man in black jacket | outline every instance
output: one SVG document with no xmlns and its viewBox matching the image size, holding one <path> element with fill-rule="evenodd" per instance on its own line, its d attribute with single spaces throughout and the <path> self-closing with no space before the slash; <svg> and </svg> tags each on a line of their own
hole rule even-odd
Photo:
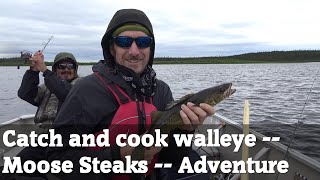
<svg viewBox="0 0 320 180">
<path fill-rule="evenodd" d="M 72 86 L 79 78 L 77 74 L 78 64 L 73 54 L 66 52 L 59 53 L 55 56 L 54 63 L 52 67 L 52 71 L 47 68 L 44 61 L 44 57 L 42 53 L 38 51 L 30 59 L 33 63 L 29 70 L 27 70 L 23 77 L 21 85 L 18 91 L 18 96 L 29 103 L 38 107 L 34 120 L 39 127 L 38 133 L 46 133 L 51 126 L 55 118 L 59 108 L 64 101 Z M 25 147 L 17 156 L 21 158 L 22 163 L 28 160 L 31 160 L 37 163 L 38 162 L 45 159 L 46 147 Z M 45 174 L 36 173 L 31 174 L 23 174 L 23 175 L 46 178 Z M 39 85 L 39 72 L 42 72 L 44 77 L 44 84 Z"/>
<path fill-rule="evenodd" d="M 107 161 L 128 164 L 128 158 L 132 153 L 134 148 L 129 146 L 121 147 L 114 143 L 115 139 L 118 134 L 144 134 L 149 127 L 151 122 L 150 112 L 157 110 L 163 111 L 168 103 L 173 100 L 172 94 L 168 85 L 164 82 L 156 78 L 156 74 L 152 67 L 154 56 L 155 44 L 155 40 L 151 23 L 146 15 L 142 11 L 134 9 L 124 9 L 116 12 L 109 24 L 106 32 L 102 39 L 101 43 L 103 51 L 104 59 L 93 66 L 93 74 L 85 77 L 74 86 L 71 90 L 60 110 L 53 125 L 55 132 L 62 135 L 64 148 L 48 148 L 48 159 L 51 161 L 58 159 L 62 161 L 72 160 L 73 164 L 73 173 L 62 173 L 57 176 L 63 179 L 139 179 L 143 177 L 154 179 L 160 179 L 163 174 L 157 170 L 143 174 L 124 174 L 96 172 L 79 174 L 79 169 L 83 169 L 82 164 L 78 161 L 84 157 L 95 158 L 99 161 Z M 169 147 L 159 148 L 154 147 L 145 149 L 145 159 L 149 164 L 155 161 L 172 163 L 174 167 L 180 165 L 182 158 L 191 152 L 191 147 L 177 147 L 171 136 L 169 136 Z M 195 128 L 204 121 L 206 117 L 214 113 L 213 107 L 207 104 L 201 104 L 199 107 L 189 103 L 181 106 L 180 115 L 185 125 L 180 128 L 175 130 L 174 133 L 193 133 Z M 101 134 L 103 129 L 109 129 L 110 145 L 102 148 L 72 147 L 69 145 L 70 134 L 76 134 L 80 135 L 89 134 Z"/>
<path fill-rule="evenodd" d="M 57 54 L 54 60 L 54 63 L 52 67 L 52 71 L 47 68 L 44 61 L 44 57 L 42 53 L 38 51 L 34 56 L 30 59 L 33 63 L 29 70 L 27 70 L 23 77 L 21 85 L 18 91 L 18 96 L 22 99 L 28 102 L 33 105 L 38 106 L 37 112 L 35 116 L 35 123 L 42 123 L 50 121 L 52 123 L 55 118 L 58 109 L 61 105 L 65 99 L 71 88 L 74 83 L 79 79 L 77 74 L 78 64 L 73 54 L 66 52 L 62 52 Z M 39 85 L 39 72 L 42 72 L 44 77 L 44 84 Z"/>
</svg>

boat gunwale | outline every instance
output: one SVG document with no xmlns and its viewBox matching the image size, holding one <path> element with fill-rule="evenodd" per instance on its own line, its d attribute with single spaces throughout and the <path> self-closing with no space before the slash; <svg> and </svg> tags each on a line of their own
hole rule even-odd
<svg viewBox="0 0 320 180">
<path fill-rule="evenodd" d="M 309 167 L 314 169 L 319 172 L 320 172 L 320 162 L 317 161 L 308 156 L 305 155 L 296 150 L 290 148 L 289 150 L 288 148 L 288 156 L 292 157 L 292 158 L 297 160 L 304 164 L 308 165 Z M 216 113 L 213 116 L 226 123 L 226 125 L 230 125 L 238 129 L 242 132 L 243 126 L 240 124 L 223 116 Z M 270 142 L 263 142 L 265 143 L 269 146 L 278 150 L 278 151 L 285 152 L 287 151 L 287 146 L 283 144 L 282 143 L 269 141 Z M 251 129 L 250 128 L 250 133 L 255 135 L 261 142 L 262 140 L 262 138 L 266 136 L 264 135 Z"/>
<path fill-rule="evenodd" d="M 289 156 L 298 161 L 319 172 L 320 172 L 320 162 L 317 161 L 293 149 L 288 149 L 288 156 Z M 212 117 L 216 118 L 226 123 L 226 125 L 230 125 L 242 132 L 243 126 L 240 124 L 223 116 L 216 113 L 212 116 Z M 30 118 L 34 118 L 34 114 L 30 114 L 26 115 L 23 115 L 17 118 L 4 122 L 0 124 L 0 128 L 2 128 L 9 124 L 16 123 L 22 120 L 30 120 Z M 278 142 L 274 142 L 270 141 L 271 142 L 263 142 L 265 143 L 269 146 L 281 152 L 286 152 L 287 150 L 287 146 L 283 144 Z M 255 135 L 259 141 L 262 141 L 262 138 L 266 136 L 258 132 L 251 129 L 250 128 L 250 133 Z"/>
<path fill-rule="evenodd" d="M 19 117 L 13 119 L 3 122 L 0 124 L 0 128 L 4 127 L 5 126 L 22 120 L 27 120 L 31 118 L 34 118 L 35 115 L 33 114 L 26 114 L 28 115 L 23 115 Z"/>
</svg>

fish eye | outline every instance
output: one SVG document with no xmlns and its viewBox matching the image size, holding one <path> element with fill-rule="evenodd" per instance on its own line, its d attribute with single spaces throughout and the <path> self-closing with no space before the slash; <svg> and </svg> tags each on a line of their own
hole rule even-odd
<svg viewBox="0 0 320 180">
<path fill-rule="evenodd" d="M 227 90 L 227 88 L 225 87 L 223 87 L 219 89 L 221 90 L 219 91 L 223 92 Z"/>
</svg>

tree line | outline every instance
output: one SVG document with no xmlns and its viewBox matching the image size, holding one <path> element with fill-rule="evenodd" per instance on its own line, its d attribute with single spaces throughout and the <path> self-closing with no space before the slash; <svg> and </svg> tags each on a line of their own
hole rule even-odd
<svg viewBox="0 0 320 180">
<path fill-rule="evenodd" d="M 200 57 L 156 57 L 154 62 L 157 64 L 169 64 L 198 63 L 214 63 L 218 64 L 225 63 L 261 63 L 290 62 L 320 62 L 320 50 L 296 50 L 292 51 L 273 51 L 250 53 L 246 53 L 237 55 L 227 56 L 222 56 Z M 19 57 L 13 57 L 9 58 L 0 58 L 0 65 L 4 65 L 13 66 L 22 65 L 20 66 L 26 65 L 24 60 Z M 90 64 L 95 64 L 96 60 L 93 62 L 79 62 L 79 64 L 83 64 L 87 65 Z M 45 62 L 49 66 L 53 64 L 53 62 Z"/>
<path fill-rule="evenodd" d="M 173 57 L 159 57 L 155 58 L 155 62 L 171 62 L 169 61 L 176 62 L 185 62 L 189 61 L 194 62 L 210 62 L 217 63 L 221 62 L 226 63 L 230 62 L 231 63 L 251 63 L 249 62 L 255 63 L 282 62 L 320 62 L 320 50 L 296 50 L 294 51 L 269 51 L 265 52 L 247 53 L 237 55 L 225 56 L 198 57 L 189 57 L 185 58 Z"/>
</svg>

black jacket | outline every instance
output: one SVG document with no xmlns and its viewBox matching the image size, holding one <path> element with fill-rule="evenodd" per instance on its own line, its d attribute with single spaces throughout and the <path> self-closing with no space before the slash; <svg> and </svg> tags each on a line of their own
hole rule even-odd
<svg viewBox="0 0 320 180">
<path fill-rule="evenodd" d="M 104 84 L 100 81 L 96 75 L 92 74 L 79 80 L 73 87 L 70 92 L 61 108 L 53 125 L 56 134 L 62 134 L 64 148 L 48 148 L 48 153 L 47 153 L 49 161 L 59 159 L 60 161 L 71 160 L 74 166 L 74 174 L 61 174 L 59 178 L 66 179 L 101 179 L 109 179 L 111 174 L 83 174 L 75 173 L 80 169 L 79 160 L 83 156 L 96 157 L 101 161 L 106 160 L 112 161 L 120 159 L 120 148 L 116 146 L 107 147 L 102 150 L 96 151 L 89 150 L 85 148 L 80 148 L 69 147 L 70 134 L 91 134 L 102 130 L 108 128 L 119 106 L 117 101 L 110 91 L 106 89 Z M 170 146 L 162 149 L 159 156 L 159 160 L 165 162 L 171 162 L 174 166 L 179 165 L 182 159 L 190 150 L 191 148 L 177 147 L 173 140 L 169 145 Z M 130 97 L 134 96 L 132 90 L 120 75 L 107 71 L 104 61 L 100 61 L 97 65 L 93 66 L 93 71 L 98 72 L 103 76 L 107 83 L 112 82 L 118 84 Z M 156 92 L 153 98 L 153 103 L 156 107 L 160 111 L 165 109 L 167 103 L 173 100 L 171 91 L 168 85 L 161 80 L 157 80 Z M 179 130 L 174 133 L 186 133 L 185 131 Z"/>
<path fill-rule="evenodd" d="M 61 134 L 63 138 L 63 148 L 48 148 L 47 156 L 49 161 L 58 160 L 62 161 L 71 160 L 73 163 L 73 173 L 69 174 L 63 174 L 57 175 L 63 179 L 88 179 L 92 180 L 99 179 L 111 179 L 112 173 L 105 174 L 101 173 L 97 174 L 82 174 L 78 173 L 80 168 L 79 159 L 85 156 L 96 158 L 101 161 L 106 160 L 113 161 L 120 160 L 120 148 L 116 146 L 107 147 L 98 151 L 94 151 L 79 147 L 69 147 L 70 134 L 90 134 L 101 131 L 103 129 L 108 128 L 119 106 L 117 101 L 110 91 L 106 89 L 104 84 L 98 78 L 94 73 L 79 80 L 76 85 L 72 88 L 58 114 L 53 125 L 55 132 Z M 115 60 L 110 51 L 110 46 L 112 43 L 112 34 L 117 28 L 125 24 L 140 24 L 149 30 L 150 36 L 154 38 L 153 30 L 151 23 L 145 13 L 139 10 L 133 9 L 123 9 L 116 12 L 109 24 L 106 32 L 101 41 L 102 48 L 105 61 L 101 61 L 93 67 L 93 72 L 99 72 L 108 83 L 112 82 L 116 84 L 126 92 L 130 97 L 134 97 L 133 90 L 125 81 L 122 76 L 113 72 L 112 64 L 115 65 Z M 169 140 L 169 147 L 163 148 L 159 155 L 159 161 L 166 162 L 172 162 L 174 166 L 179 165 L 182 159 L 192 148 L 178 147 L 173 140 Z M 153 103 L 158 110 L 164 110 L 167 104 L 173 100 L 172 94 L 168 85 L 161 80 L 157 80 L 156 83 L 155 95 L 153 97 Z M 154 40 L 150 47 L 150 55 L 148 64 L 152 67 L 154 56 L 155 42 Z M 178 129 L 175 133 L 188 133 Z"/>
<path fill-rule="evenodd" d="M 60 103 L 61 104 L 65 99 L 72 86 L 69 82 L 60 80 L 53 71 L 47 70 L 43 73 L 45 86 L 43 85 L 38 86 L 39 84 L 39 71 L 37 71 L 27 70 L 23 77 L 20 88 L 19 88 L 18 92 L 18 96 L 22 99 L 26 101 L 35 106 L 39 106 L 43 97 L 45 90 L 48 89 L 51 93 L 55 94 L 58 99 Z"/>
</svg>

